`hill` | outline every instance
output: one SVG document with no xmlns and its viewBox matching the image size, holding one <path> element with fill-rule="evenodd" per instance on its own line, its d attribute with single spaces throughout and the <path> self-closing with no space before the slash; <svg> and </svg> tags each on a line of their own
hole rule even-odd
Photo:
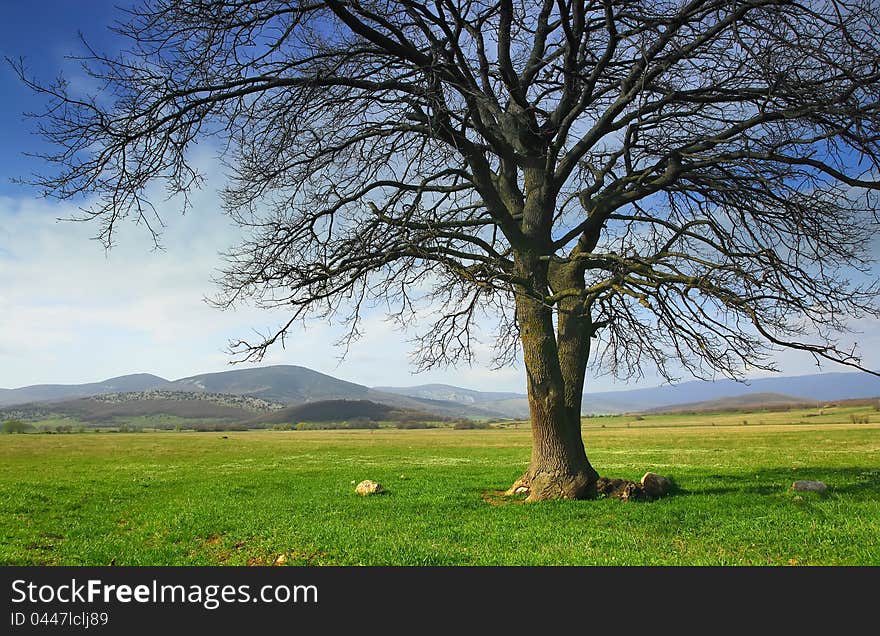
<svg viewBox="0 0 880 636">
<path fill-rule="evenodd" d="M 84 398 L 10 406 L 0 410 L 0 419 L 18 419 L 29 421 L 49 419 L 68 418 L 87 424 L 103 426 L 111 426 L 129 422 L 133 418 L 179 418 L 214 423 L 246 422 L 258 415 L 283 408 L 283 405 L 249 397 L 218 394 L 200 394 L 185 392 L 161 391 L 106 394 Z"/>
<path fill-rule="evenodd" d="M 373 387 L 377 391 L 424 399 L 475 405 L 489 403 L 511 399 L 522 399 L 524 395 L 512 392 L 484 392 L 443 384 L 428 384 L 409 387 Z"/>
<path fill-rule="evenodd" d="M 248 395 L 285 403 L 302 403 L 332 399 L 342 399 L 365 396 L 371 390 L 367 387 L 349 382 L 299 366 L 287 365 L 278 365 L 258 368 L 233 370 L 192 376 L 172 382 L 175 390 L 240 395 Z"/>
<path fill-rule="evenodd" d="M 815 401 L 827 401 L 874 397 L 880 395 L 880 378 L 864 373 L 832 373 L 762 378 L 742 383 L 731 380 L 707 381 L 694 381 L 648 388 L 584 393 L 583 414 L 607 414 L 644 411 L 755 394 L 779 394 L 787 396 L 806 396 Z M 485 410 L 516 418 L 528 417 L 528 403 L 525 394 L 475 391 L 447 385 L 423 385 L 414 387 L 381 387 L 381 391 L 415 398 L 430 395 L 439 396 Z"/>
<path fill-rule="evenodd" d="M 816 401 L 800 397 L 774 393 L 764 392 L 697 402 L 681 404 L 647 410 L 645 413 L 699 413 L 771 410 L 794 408 L 808 408 L 816 405 Z"/>
<path fill-rule="evenodd" d="M 808 396 L 811 401 L 828 401 L 874 397 L 880 395 L 880 378 L 866 373 L 827 373 L 807 375 L 761 378 L 742 383 L 731 380 L 721 380 L 712 382 L 694 381 L 643 389 L 584 394 L 584 412 L 626 412 L 645 411 L 663 407 L 729 398 L 758 393 L 773 393 L 792 396 Z"/>
<path fill-rule="evenodd" d="M 172 381 L 148 374 L 140 374 L 110 379 L 102 382 L 78 385 L 42 385 L 11 389 L 0 389 L 0 408 L 7 407 L 39 404 L 108 394 L 160 390 L 178 393 L 249 396 L 253 398 L 293 405 L 330 400 L 368 400 L 404 409 L 429 412 L 441 417 L 496 417 L 501 414 L 490 410 L 473 408 L 458 402 L 386 393 L 299 366 L 289 365 L 278 365 L 249 369 L 239 369 L 191 376 Z M 171 404 L 172 409 L 177 409 L 181 404 Z"/>
<path fill-rule="evenodd" d="M 254 424 L 294 423 L 302 421 L 319 422 L 353 420 L 357 419 L 375 421 L 405 421 L 409 420 L 434 421 L 438 419 L 438 415 L 423 411 L 397 408 L 386 404 L 377 403 L 367 400 L 328 400 L 287 407 L 252 420 Z"/>
<path fill-rule="evenodd" d="M 165 379 L 151 374 L 141 373 L 117 377 L 99 382 L 75 385 L 53 384 L 34 385 L 13 389 L 0 389 L 0 406 L 51 401 L 113 393 L 132 392 L 166 389 L 172 388 L 172 383 Z"/>
<path fill-rule="evenodd" d="M 528 417 L 529 412 L 528 403 L 525 395 L 513 392 L 483 392 L 445 384 L 427 384 L 410 387 L 375 387 L 374 390 L 386 394 L 392 394 L 420 401 L 428 405 L 442 404 L 449 410 L 448 414 L 489 417 L 521 418 Z M 465 412 L 459 412 L 449 407 L 454 404 L 468 408 Z"/>
<path fill-rule="evenodd" d="M 367 400 L 399 408 L 417 411 L 426 411 L 443 417 L 480 417 L 497 416 L 497 413 L 475 410 L 459 402 L 416 395 L 412 396 L 385 392 L 343 380 L 303 367 L 291 365 L 278 365 L 258 368 L 236 370 L 193 376 L 174 381 L 173 386 L 181 390 L 194 391 L 208 391 L 218 393 L 253 396 L 294 405 L 335 400 Z"/>
<path fill-rule="evenodd" d="M 277 365 L 196 375 L 172 381 L 148 374 L 135 374 L 83 385 L 39 385 L 13 389 L 0 389 L 0 407 L 58 401 L 109 394 L 160 390 L 195 394 L 218 394 L 244 396 L 293 406 L 332 400 L 365 400 L 395 408 L 426 412 L 445 417 L 495 418 L 499 417 L 526 418 L 529 412 L 526 395 L 512 392 L 486 392 L 442 384 L 429 384 L 410 387 L 368 387 L 295 365 Z M 808 396 L 811 401 L 830 401 L 880 396 L 880 378 L 864 373 L 828 373 L 801 376 L 761 378 L 742 383 L 726 380 L 712 382 L 698 381 L 641 389 L 584 393 L 583 414 L 637 412 L 763 393 L 780 394 L 786 396 Z"/>
</svg>

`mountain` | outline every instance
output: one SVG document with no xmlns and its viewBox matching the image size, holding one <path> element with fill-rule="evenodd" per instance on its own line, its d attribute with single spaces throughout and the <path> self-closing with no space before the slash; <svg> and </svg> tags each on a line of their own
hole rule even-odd
<svg viewBox="0 0 880 636">
<path fill-rule="evenodd" d="M 276 423 L 361 421 L 377 421 L 420 422 L 450 419 L 428 411 L 397 407 L 365 400 L 322 400 L 289 406 L 246 395 L 173 391 L 146 391 L 142 392 L 106 394 L 83 398 L 26 404 L 0 408 L 0 420 L 13 419 L 36 421 L 51 419 L 68 419 L 90 426 L 117 426 L 132 424 L 139 426 L 169 428 L 176 425 L 212 430 L 238 426 L 248 428 L 260 428 Z"/>
<path fill-rule="evenodd" d="M 707 381 L 694 381 L 643 389 L 592 393 L 584 394 L 584 412 L 602 413 L 643 411 L 663 407 L 728 398 L 757 393 L 774 393 L 795 396 L 804 396 L 814 401 L 827 401 L 880 396 L 880 378 L 866 373 L 827 373 L 798 376 L 771 377 L 749 380 L 746 384 L 731 380 Z"/>
<path fill-rule="evenodd" d="M 375 387 L 376 390 L 388 394 L 393 394 L 421 400 L 432 399 L 441 399 L 478 409 L 489 417 L 525 418 L 529 416 L 528 400 L 525 394 L 510 392 L 484 392 L 443 384 L 428 384 L 410 387 Z M 620 412 L 628 409 L 618 401 L 620 393 L 615 393 L 614 398 L 607 402 L 595 400 L 592 395 L 585 395 L 585 406 L 589 404 L 591 410 L 585 410 L 584 413 L 597 412 L 605 413 Z"/>
<path fill-rule="evenodd" d="M 750 410 L 769 410 L 789 408 L 805 408 L 816 405 L 815 401 L 800 397 L 774 393 L 752 393 L 742 395 L 698 402 L 688 403 L 650 409 L 645 412 L 654 413 L 701 413 Z"/>
<path fill-rule="evenodd" d="M 277 365 L 258 368 L 233 370 L 192 376 L 174 381 L 172 390 L 247 395 L 290 404 L 295 404 L 334 399 L 364 399 L 371 390 L 367 387 L 346 381 L 299 366 L 285 365 Z"/>
<path fill-rule="evenodd" d="M 54 402 L 19 405 L 8 407 L 2 412 L 4 418 L 8 416 L 16 419 L 35 420 L 61 417 L 74 419 L 87 424 L 111 425 L 134 418 L 168 416 L 192 420 L 232 422 L 243 422 L 254 418 L 259 412 L 237 406 L 197 399 L 163 398 L 108 402 L 101 401 L 99 396 Z"/>
<path fill-rule="evenodd" d="M 110 379 L 102 382 L 78 385 L 41 385 L 12 389 L 0 389 L 0 408 L 44 403 L 116 393 L 156 391 L 247 396 L 290 405 L 296 405 L 329 400 L 368 400 L 398 408 L 427 412 L 446 417 L 497 417 L 504 414 L 487 409 L 475 408 L 461 402 L 377 391 L 366 386 L 345 381 L 304 367 L 291 365 L 277 365 L 257 368 L 232 370 L 191 376 L 172 381 L 148 374 L 139 374 Z"/>
<path fill-rule="evenodd" d="M 296 423 L 302 421 L 316 422 L 321 421 L 337 421 L 358 419 L 374 421 L 403 421 L 408 420 L 421 421 L 437 419 L 437 415 L 424 411 L 401 409 L 367 400 L 327 400 L 288 407 L 257 418 L 252 422 L 261 424 L 278 423 Z"/>
<path fill-rule="evenodd" d="M 446 414 L 453 415 L 455 410 L 449 406 L 455 404 L 468 409 L 458 415 L 471 416 L 517 418 L 528 417 L 529 411 L 526 395 L 512 392 L 484 392 L 443 384 L 427 384 L 410 387 L 375 387 L 374 390 L 382 393 L 403 396 L 422 402 L 429 409 L 432 404 L 436 407 L 442 405 Z"/>
<path fill-rule="evenodd" d="M 483 403 L 501 401 L 508 399 L 522 399 L 524 395 L 511 392 L 484 392 L 443 384 L 425 384 L 406 388 L 396 387 L 374 387 L 374 390 L 386 393 L 390 393 L 423 399 L 436 400 L 476 405 Z"/>
<path fill-rule="evenodd" d="M 94 383 L 74 385 L 50 384 L 29 386 L 13 389 L 0 389 L 0 406 L 8 406 L 28 403 L 53 401 L 115 393 L 171 389 L 172 383 L 158 376 L 143 373 L 122 376 Z"/>
<path fill-rule="evenodd" d="M 827 401 L 880 396 L 880 378 L 864 373 L 832 373 L 762 378 L 740 383 L 732 380 L 706 381 L 695 380 L 675 385 L 667 385 L 650 388 L 584 393 L 582 413 L 589 414 L 636 412 L 721 399 L 728 399 L 751 394 L 780 394 L 786 396 L 809 396 L 798 400 Z M 424 385 L 415 387 L 380 387 L 383 392 L 415 397 L 431 394 L 490 411 L 517 418 L 528 416 L 528 404 L 525 394 L 482 392 L 444 385 Z"/>
<path fill-rule="evenodd" d="M 498 413 L 475 410 L 459 402 L 425 397 L 388 393 L 339 379 L 304 367 L 291 365 L 278 365 L 258 368 L 235 370 L 193 376 L 174 381 L 172 385 L 179 391 L 203 391 L 239 395 L 247 395 L 294 405 L 331 400 L 368 400 L 399 408 L 428 412 L 447 417 L 481 417 L 498 416 Z"/>
<path fill-rule="evenodd" d="M 330 400 L 366 400 L 396 408 L 427 412 L 447 417 L 522 418 L 529 416 L 526 395 L 508 392 L 483 392 L 449 385 L 431 384 L 409 387 L 370 387 L 346 381 L 299 366 L 278 365 L 196 375 L 172 381 L 148 374 L 127 375 L 95 383 L 76 385 L 39 385 L 13 389 L 0 389 L 0 407 L 32 403 L 40 403 L 109 394 L 151 391 L 233 395 L 276 402 L 291 406 Z M 726 380 L 712 382 L 696 381 L 650 388 L 591 393 L 584 394 L 583 413 L 635 412 L 759 393 L 773 393 L 788 396 L 803 396 L 817 402 L 880 396 L 880 378 L 864 373 L 828 373 L 801 376 L 761 378 L 742 383 Z"/>
</svg>

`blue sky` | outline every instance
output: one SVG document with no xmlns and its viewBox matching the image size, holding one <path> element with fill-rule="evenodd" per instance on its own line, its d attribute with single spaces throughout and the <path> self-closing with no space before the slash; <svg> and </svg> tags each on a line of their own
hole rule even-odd
<svg viewBox="0 0 880 636">
<path fill-rule="evenodd" d="M 218 253 L 234 244 L 238 235 L 227 219 L 218 213 L 214 190 L 221 182 L 211 155 L 201 158 L 205 173 L 217 176 L 197 197 L 196 210 L 182 218 L 173 204 L 164 206 L 164 251 L 156 252 L 144 230 L 133 226 L 123 227 L 116 247 L 107 254 L 93 237 L 98 229 L 87 224 L 59 221 L 76 213 L 75 206 L 40 197 L 38 191 L 11 181 L 43 169 L 40 161 L 22 154 L 46 149 L 22 112 L 39 111 L 43 102 L 22 85 L 7 64 L 0 69 L 3 98 L 0 102 L 0 206 L 0 387 L 9 388 L 38 383 L 81 383 L 133 372 L 150 372 L 172 379 L 197 373 L 229 369 L 230 358 L 224 351 L 230 339 L 268 330 L 282 321 L 283 315 L 250 309 L 222 313 L 203 302 L 213 291 L 211 280 L 220 261 Z M 488 364 L 415 375 L 408 359 L 407 335 L 394 331 L 378 313 L 368 317 L 366 337 L 351 348 L 343 364 L 339 361 L 341 350 L 332 346 L 342 332 L 329 324 L 313 323 L 291 335 L 286 349 L 274 348 L 263 364 L 298 364 L 356 382 L 372 385 L 408 385 L 439 381 L 489 390 L 523 390 L 523 369 L 488 370 Z M 102 0 L 49 0 L 36 4 L 14 0 L 0 0 L 0 55 L 24 59 L 30 73 L 43 80 L 53 79 L 62 69 L 69 80 L 82 79 L 76 62 L 65 58 L 83 51 L 78 32 L 101 51 L 114 51 L 120 44 L 107 27 L 115 17 L 114 2 Z"/>
<path fill-rule="evenodd" d="M 213 292 L 211 278 L 220 262 L 218 253 L 236 242 L 236 229 L 218 212 L 215 190 L 223 181 L 210 153 L 198 158 L 211 181 L 197 196 L 195 210 L 181 217 L 173 202 L 162 207 L 167 226 L 163 251 L 155 251 L 146 232 L 135 226 L 123 226 L 116 247 L 108 254 L 93 237 L 98 229 L 87 224 L 56 220 L 75 214 L 75 206 L 41 198 L 36 190 L 10 182 L 42 168 L 40 161 L 21 154 L 45 149 L 22 111 L 39 111 L 41 104 L 5 64 L 0 70 L 0 136 L 0 387 L 9 388 L 38 383 L 80 383 L 135 372 L 149 372 L 173 379 L 196 373 L 228 369 L 230 358 L 224 351 L 228 340 L 271 328 L 283 320 L 283 315 L 246 308 L 226 313 L 209 307 L 202 299 Z M 485 390 L 523 390 L 525 382 L 522 367 L 490 371 L 487 356 L 472 366 L 413 375 L 405 334 L 394 331 L 379 313 L 366 320 L 364 338 L 354 345 L 342 365 L 337 359 L 341 352 L 331 344 L 340 336 L 339 328 L 316 322 L 294 331 L 286 349 L 273 348 L 263 364 L 299 364 L 355 382 L 371 385 L 407 385 L 438 382 Z M 81 51 L 78 31 L 100 50 L 113 51 L 119 43 L 106 29 L 116 15 L 113 2 L 102 0 L 47 0 L 37 3 L 14 0 L 0 0 L 0 55 L 25 59 L 26 67 L 41 80 L 53 79 L 61 70 L 75 82 L 79 75 L 77 65 L 64 57 Z M 880 340 L 876 323 L 855 325 L 865 332 L 860 339 L 867 363 L 880 368 Z M 785 374 L 815 373 L 813 358 L 789 351 L 778 356 Z M 593 391 L 633 387 L 601 377 L 588 384 Z M 650 373 L 637 386 L 659 384 Z M 823 370 L 842 370 L 829 364 Z"/>
<path fill-rule="evenodd" d="M 105 27 L 111 23 L 115 3 L 107 0 L 51 0 L 35 3 L 24 0 L 0 0 L 0 54 L 4 58 L 25 58 L 28 67 L 39 77 L 46 79 L 54 78 L 62 68 L 75 69 L 75 64 L 64 57 L 81 50 L 78 35 L 79 31 L 98 46 L 112 46 L 114 39 Z M 26 121 L 21 113 L 36 111 L 41 108 L 41 101 L 17 81 L 5 61 L 0 76 L 2 83 L 3 98 L 0 102 L 0 132 L 2 139 L 0 150 L 0 195 L 21 197 L 24 193 L 21 187 L 10 183 L 10 177 L 26 175 L 39 167 L 38 163 L 22 156 L 22 150 L 36 151 L 41 147 L 39 139 L 31 134 L 32 124 Z"/>
</svg>

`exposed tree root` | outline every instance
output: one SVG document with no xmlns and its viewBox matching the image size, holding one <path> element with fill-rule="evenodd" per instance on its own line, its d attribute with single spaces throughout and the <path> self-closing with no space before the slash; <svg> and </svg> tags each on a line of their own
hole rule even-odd
<svg viewBox="0 0 880 636">
<path fill-rule="evenodd" d="M 652 501 L 667 494 L 668 490 L 659 491 L 646 484 L 624 479 L 604 477 L 594 478 L 588 473 L 565 474 L 544 472 L 533 475 L 528 472 L 513 483 L 513 484 L 503 495 L 508 496 L 527 494 L 526 502 L 531 502 L 552 499 L 591 499 L 599 497 L 620 499 L 624 501 Z"/>
<path fill-rule="evenodd" d="M 518 479 L 514 483 L 506 492 L 507 496 L 526 494 L 529 502 L 553 499 L 590 499 L 596 497 L 596 485 L 598 474 L 590 468 L 579 472 L 549 471 L 528 472 Z"/>
</svg>

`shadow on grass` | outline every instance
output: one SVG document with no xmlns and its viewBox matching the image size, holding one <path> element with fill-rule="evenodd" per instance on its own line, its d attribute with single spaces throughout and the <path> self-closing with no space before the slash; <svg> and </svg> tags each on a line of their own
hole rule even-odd
<svg viewBox="0 0 880 636">
<path fill-rule="evenodd" d="M 678 488 L 670 494 L 722 494 L 739 493 L 769 495 L 792 491 L 792 484 L 798 480 L 817 480 L 826 483 L 828 490 L 825 496 L 836 495 L 848 495 L 874 497 L 880 495 L 880 469 L 870 469 L 862 467 L 846 468 L 818 466 L 793 468 L 761 468 L 747 473 L 727 474 L 713 474 L 706 477 L 714 481 L 717 485 L 702 485 L 683 487 L 679 481 Z M 693 478 L 685 481 L 693 482 L 698 480 Z"/>
<path fill-rule="evenodd" d="M 691 495 L 716 495 L 737 494 L 767 496 L 790 494 L 823 498 L 837 496 L 845 496 L 857 499 L 880 499 L 880 468 L 852 467 L 802 466 L 795 468 L 758 468 L 749 472 L 700 474 L 670 478 L 671 488 L 667 494 L 657 499 L 631 499 L 635 503 L 646 503 Z M 526 495 L 507 496 L 504 490 L 479 490 L 479 496 L 483 503 L 493 506 L 525 503 Z M 828 487 L 827 493 L 797 492 L 792 490 L 793 483 L 799 480 L 816 480 L 824 482 Z M 592 500 L 611 498 L 600 494 Z"/>
</svg>

